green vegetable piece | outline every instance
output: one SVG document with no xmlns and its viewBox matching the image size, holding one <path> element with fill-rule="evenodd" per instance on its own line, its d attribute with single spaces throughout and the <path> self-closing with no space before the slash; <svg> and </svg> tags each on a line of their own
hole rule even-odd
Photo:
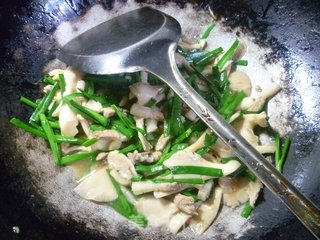
<svg viewBox="0 0 320 240">
<path fill-rule="evenodd" d="M 223 49 L 220 47 L 217 48 L 204 54 L 200 57 L 194 60 L 193 62 L 194 66 L 205 65 L 207 65 L 211 59 L 217 56 L 222 52 L 223 52 Z"/>
<path fill-rule="evenodd" d="M 186 196 L 189 196 L 193 197 L 193 198 L 196 203 L 199 199 L 198 198 L 198 189 L 194 188 L 189 188 L 182 190 L 180 193 Z"/>
<path fill-rule="evenodd" d="M 12 118 L 9 122 L 20 128 L 39 137 L 43 138 L 47 140 L 47 138 L 46 134 L 42 131 L 33 127 L 32 127 L 27 124 L 26 124 L 18 119 L 14 118 Z M 56 141 L 59 143 L 64 143 L 77 144 L 81 144 L 87 140 L 85 139 L 72 137 L 57 135 L 55 135 Z"/>
<path fill-rule="evenodd" d="M 177 152 L 184 149 L 188 147 L 188 144 L 186 143 L 179 143 L 174 145 L 173 145 L 171 150 L 174 152 Z"/>
<path fill-rule="evenodd" d="M 166 182 L 170 183 L 175 182 L 182 183 L 199 184 L 204 184 L 205 182 L 200 178 L 184 178 L 182 179 L 152 179 L 153 182 L 158 183 L 166 183 Z"/>
<path fill-rule="evenodd" d="M 124 124 L 126 126 L 129 128 L 133 129 L 143 134 L 144 136 L 146 133 L 143 129 L 136 127 L 132 120 L 130 119 L 128 115 L 122 112 L 117 106 L 113 104 L 113 105 L 110 106 L 113 108 L 120 119 Z"/>
<path fill-rule="evenodd" d="M 118 212 L 125 217 L 134 222 L 144 227 L 147 225 L 147 219 L 143 216 L 138 213 L 134 208 L 133 204 L 130 203 L 125 197 L 120 187 L 111 174 L 109 169 L 106 169 L 107 173 L 111 180 L 115 188 L 118 195 L 117 199 L 108 203 L 111 206 Z"/>
<path fill-rule="evenodd" d="M 151 98 L 146 105 L 146 107 L 152 108 L 154 106 L 156 106 L 154 105 L 158 102 L 153 98 Z"/>
<path fill-rule="evenodd" d="M 62 165 L 70 163 L 76 161 L 84 159 L 91 159 L 89 158 L 94 157 L 99 153 L 97 152 L 88 152 L 86 153 L 79 153 L 71 155 L 65 156 L 61 158 L 61 163 Z"/>
<path fill-rule="evenodd" d="M 107 128 L 104 127 L 100 125 L 95 124 L 91 124 L 89 128 L 91 131 L 103 131 L 107 129 Z"/>
<path fill-rule="evenodd" d="M 52 85 L 54 85 L 56 81 L 54 80 L 53 79 L 53 78 L 49 76 L 45 76 L 42 81 L 47 84 Z"/>
<path fill-rule="evenodd" d="M 108 118 L 107 118 L 100 114 L 86 107 L 85 107 L 78 103 L 73 100 L 68 100 L 66 99 L 65 101 L 71 109 L 83 116 L 84 118 L 88 118 L 94 121 L 95 122 L 100 124 L 105 127 L 107 126 L 109 122 Z"/>
<path fill-rule="evenodd" d="M 60 129 L 60 126 L 58 121 L 48 121 L 51 128 Z"/>
<path fill-rule="evenodd" d="M 221 58 L 218 62 L 217 65 L 220 71 L 221 71 L 225 64 L 230 58 L 233 54 L 237 48 L 239 44 L 239 40 L 237 39 L 236 39 L 229 49 L 227 51 Z"/>
<path fill-rule="evenodd" d="M 209 147 L 204 147 L 196 151 L 197 154 L 201 156 L 202 156 L 210 150 Z"/>
<path fill-rule="evenodd" d="M 247 66 L 248 64 L 248 60 L 236 60 L 238 61 L 234 62 L 235 65 L 240 66 Z"/>
<path fill-rule="evenodd" d="M 51 148 L 54 159 L 56 165 L 61 165 L 60 160 L 60 153 L 58 145 L 52 129 L 46 117 L 43 113 L 40 113 L 39 116 L 41 123 L 41 125 L 47 137 L 47 139 Z"/>
<path fill-rule="evenodd" d="M 215 26 L 216 25 L 215 23 L 211 23 L 206 29 L 201 36 L 199 40 L 206 39 L 207 39 L 211 32 Z"/>
<path fill-rule="evenodd" d="M 172 108 L 170 124 L 171 126 L 170 130 L 173 136 L 178 136 L 182 134 L 183 134 L 184 130 L 183 121 L 182 123 L 181 114 L 181 101 L 178 95 L 175 94 L 173 97 Z"/>
<path fill-rule="evenodd" d="M 253 207 L 249 204 L 251 203 L 247 202 L 241 213 L 241 216 L 244 218 L 248 218 L 250 214 L 253 209 Z"/>
<path fill-rule="evenodd" d="M 129 139 L 131 139 L 134 135 L 134 133 L 131 128 L 127 128 L 122 121 L 118 120 L 114 120 L 112 123 L 112 127 L 111 128 L 121 133 L 127 137 Z"/>
<path fill-rule="evenodd" d="M 172 174 L 196 174 L 208 176 L 217 177 L 222 177 L 223 175 L 222 169 L 208 167 L 194 166 L 175 166 L 170 168 Z"/>
<path fill-rule="evenodd" d="M 174 142 L 174 144 L 176 144 L 180 143 L 186 139 L 191 135 L 192 131 L 192 129 L 190 128 L 188 129 L 182 134 L 177 138 L 176 139 Z"/>
<path fill-rule="evenodd" d="M 59 74 L 59 83 L 61 94 L 62 98 L 63 97 L 65 90 L 66 84 L 64 76 L 64 74 Z"/>
<path fill-rule="evenodd" d="M 83 146 L 88 147 L 96 143 L 97 141 L 98 143 L 98 139 L 94 138 L 92 138 L 87 140 L 83 143 L 82 144 Z"/>
<path fill-rule="evenodd" d="M 290 143 L 290 138 L 286 138 L 283 146 L 282 152 L 280 157 L 278 156 L 279 159 L 275 161 L 276 165 L 276 169 L 280 172 L 282 172 L 283 166 L 284 163 L 289 149 Z M 278 154 L 280 154 L 280 151 L 278 151 Z M 277 155 L 277 151 L 276 152 L 276 157 Z M 276 140 L 277 142 L 277 137 Z M 277 149 L 277 145 L 276 148 Z"/>
<path fill-rule="evenodd" d="M 21 102 L 33 108 L 37 108 L 38 105 L 34 102 L 22 96 L 20 99 Z"/>
<path fill-rule="evenodd" d="M 134 144 L 131 144 L 126 147 L 119 150 L 119 154 L 120 153 L 124 154 L 132 151 L 137 150 L 138 147 Z"/>
<path fill-rule="evenodd" d="M 57 108 L 58 107 L 60 102 L 58 101 L 54 101 L 53 105 L 52 106 L 48 112 L 48 116 L 52 118 L 54 117 L 52 115 L 53 113 Z"/>
<path fill-rule="evenodd" d="M 84 91 L 88 94 L 91 95 L 93 95 L 95 91 L 94 82 L 92 80 L 86 79 L 84 80 L 86 80 L 85 89 Z"/>
<path fill-rule="evenodd" d="M 34 122 L 38 122 L 39 120 L 39 116 L 41 113 L 45 113 L 45 112 L 50 104 L 58 88 L 58 82 L 55 82 L 51 90 L 47 92 L 40 102 L 31 116 L 29 120 L 29 123 Z"/>
</svg>

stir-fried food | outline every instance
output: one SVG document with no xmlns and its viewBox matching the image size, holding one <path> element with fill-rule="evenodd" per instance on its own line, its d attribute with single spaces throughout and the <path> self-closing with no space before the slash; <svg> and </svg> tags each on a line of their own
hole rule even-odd
<svg viewBox="0 0 320 240">
<path fill-rule="evenodd" d="M 235 208 L 243 205 L 242 217 L 248 217 L 255 204 L 263 185 L 249 169 L 237 158 L 229 147 L 219 139 L 177 95 L 154 75 L 142 72 L 100 76 L 83 73 L 71 67 L 64 69 L 54 69 L 44 79 L 44 97 L 34 102 L 22 96 L 21 101 L 34 109 L 28 124 L 13 117 L 11 123 L 48 141 L 56 166 L 70 165 L 76 167 L 80 163 L 86 167 L 77 187 L 73 190 L 82 198 L 99 203 L 107 203 L 126 218 L 142 226 L 148 225 L 165 228 L 176 234 L 187 224 L 198 234 L 203 233 L 213 222 L 222 206 Z M 280 87 L 274 83 L 261 91 L 254 100 L 251 96 L 252 85 L 248 75 L 238 69 L 249 64 L 243 58 L 247 48 L 244 41 L 237 39 L 225 53 L 221 47 L 210 51 L 204 50 L 207 38 L 215 24 L 211 24 L 196 44 L 191 44 L 180 41 L 176 53 L 183 57 L 180 71 L 192 87 L 231 124 L 251 144 L 263 155 L 275 155 L 275 165 L 281 172 L 290 141 L 287 137 L 281 153 L 281 140 L 272 130 L 268 123 L 268 117 L 264 107 L 267 100 L 279 91 Z M 267 133 L 271 137 L 268 143 L 260 141 L 259 133 Z"/>
</svg>

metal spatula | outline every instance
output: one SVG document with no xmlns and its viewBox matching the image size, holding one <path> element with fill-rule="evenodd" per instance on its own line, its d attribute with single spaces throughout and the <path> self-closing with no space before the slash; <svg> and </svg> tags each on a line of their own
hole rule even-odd
<svg viewBox="0 0 320 240">
<path fill-rule="evenodd" d="M 58 53 L 58 58 L 69 65 L 88 73 L 95 74 L 113 74 L 127 72 L 145 71 L 153 73 L 173 89 L 190 108 L 220 137 L 249 168 L 300 220 L 316 237 L 320 238 L 320 210 L 289 182 L 228 123 L 189 85 L 181 75 L 176 65 L 174 55 L 181 32 L 181 28 L 178 22 L 172 17 L 151 8 L 145 7 L 127 13 L 107 21 L 83 33 L 63 46 Z"/>
</svg>

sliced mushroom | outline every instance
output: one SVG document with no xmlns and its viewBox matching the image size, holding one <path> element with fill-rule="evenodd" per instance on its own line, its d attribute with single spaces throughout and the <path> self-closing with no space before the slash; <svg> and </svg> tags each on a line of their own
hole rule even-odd
<svg viewBox="0 0 320 240">
<path fill-rule="evenodd" d="M 232 69 L 233 63 L 233 61 L 229 60 L 228 60 L 224 66 L 222 70 L 222 71 L 226 71 L 228 77 L 229 77 Z"/>
<path fill-rule="evenodd" d="M 79 196 L 85 199 L 94 201 L 99 202 L 107 202 L 115 200 L 118 196 L 116 190 L 113 185 L 110 178 L 107 173 L 105 167 L 104 167 L 100 169 L 92 172 L 83 179 L 80 183 L 74 190 Z"/>
<path fill-rule="evenodd" d="M 61 135 L 66 136 L 75 136 L 78 132 L 77 126 L 79 122 L 77 118 L 77 114 L 73 111 L 71 110 L 67 104 L 63 103 L 59 114 L 59 123 L 61 131 Z M 68 67 L 64 72 L 64 76 L 66 84 L 65 91 L 64 95 L 67 95 L 73 93 L 77 91 L 76 87 L 78 82 L 81 78 L 83 74 L 77 70 L 71 67 Z"/>
<path fill-rule="evenodd" d="M 151 163 L 155 162 L 159 160 L 162 154 L 160 151 L 150 152 L 143 152 L 139 153 L 136 149 L 134 152 L 131 152 L 127 154 L 128 158 L 133 162 L 135 163 L 138 162 L 144 162 Z"/>
<path fill-rule="evenodd" d="M 196 122 L 200 119 L 199 118 L 192 109 L 189 109 L 185 114 L 184 116 L 189 120 L 195 122 Z"/>
<path fill-rule="evenodd" d="M 254 206 L 255 202 L 258 197 L 260 191 L 263 186 L 260 180 L 256 179 L 254 182 L 249 180 L 247 177 L 237 177 L 237 178 L 236 182 L 235 180 L 236 188 L 233 192 L 229 193 L 223 193 L 223 198 L 224 202 L 227 206 L 234 207 L 232 208 L 237 207 L 242 204 L 248 201 L 249 201 L 251 206 Z"/>
<path fill-rule="evenodd" d="M 153 147 L 147 140 L 143 135 L 142 133 L 138 132 L 138 136 L 142 144 L 144 151 L 150 151 Z M 144 131 L 144 120 L 143 118 L 139 118 L 135 117 L 136 125 L 137 127 L 143 129 Z"/>
<path fill-rule="evenodd" d="M 157 199 L 150 195 L 147 195 L 140 198 L 135 206 L 136 210 L 142 215 L 146 217 L 150 226 L 157 227 L 168 227 L 168 226 L 173 215 L 179 211 L 175 204 L 169 201 L 162 198 L 163 199 Z"/>
<path fill-rule="evenodd" d="M 101 152 L 97 155 L 96 160 L 97 161 L 102 161 L 107 160 L 108 152 Z"/>
<path fill-rule="evenodd" d="M 190 187 L 194 187 L 198 185 L 194 184 L 180 183 L 182 184 L 180 184 L 174 189 L 170 191 L 154 191 L 154 193 L 153 193 L 155 198 L 160 198 L 165 197 L 170 195 L 175 194 L 182 191 L 183 190 Z"/>
<path fill-rule="evenodd" d="M 91 135 L 99 140 L 99 141 L 91 146 L 93 150 L 105 149 L 106 148 L 110 150 L 114 150 L 120 148 L 120 147 L 122 143 L 123 142 L 127 141 L 127 138 L 122 134 L 114 130 L 106 129 L 108 130 L 100 131 L 95 131 L 91 133 Z"/>
<path fill-rule="evenodd" d="M 130 87 L 129 87 L 132 94 L 138 98 L 137 104 L 142 106 L 148 103 L 148 101 L 152 98 L 156 100 L 158 102 L 164 99 L 165 97 L 164 92 L 163 94 L 164 87 L 162 86 L 152 86 L 146 83 L 140 82 L 132 84 Z"/>
<path fill-rule="evenodd" d="M 247 51 L 247 46 L 245 42 L 243 41 L 245 40 L 239 39 L 239 44 L 238 46 L 231 57 L 232 60 L 235 61 L 239 60 L 244 56 Z"/>
<path fill-rule="evenodd" d="M 201 39 L 198 43 L 192 43 L 184 39 L 180 39 L 179 42 L 179 44 L 184 50 L 189 51 L 195 49 L 203 50 L 205 48 L 206 44 L 207 43 L 205 39 Z"/>
<path fill-rule="evenodd" d="M 225 177 L 221 177 L 223 178 L 219 178 L 218 182 L 220 187 L 222 188 L 223 192 L 223 193 L 227 193 L 229 194 L 234 192 L 235 190 L 236 192 L 237 186 L 237 178 Z"/>
<path fill-rule="evenodd" d="M 189 152 L 194 152 L 201 148 L 205 146 L 204 144 L 205 136 L 206 134 L 210 134 L 211 132 L 211 130 L 207 129 L 200 137 L 197 141 L 185 149 L 183 150 Z"/>
<path fill-rule="evenodd" d="M 219 155 L 220 158 L 232 156 L 234 156 L 234 154 L 230 147 L 224 143 L 221 139 L 218 139 L 215 144 L 215 145 L 210 149 L 214 152 Z"/>
<path fill-rule="evenodd" d="M 121 184 L 121 185 L 126 186 L 130 185 L 132 177 L 137 175 L 133 163 L 125 155 L 120 153 L 117 151 L 111 151 L 113 152 L 109 152 L 107 159 L 109 167 L 111 170 L 111 174 L 115 179 L 115 180 Z"/>
<path fill-rule="evenodd" d="M 242 92 L 244 92 L 246 96 L 250 96 L 252 87 L 251 85 L 251 81 L 247 74 L 241 71 L 234 71 L 236 72 L 232 72 L 229 76 L 230 86 L 231 91 L 236 92 L 244 91 Z"/>
<path fill-rule="evenodd" d="M 162 191 L 166 192 L 175 191 L 178 189 L 180 189 L 182 184 L 174 182 L 175 183 L 155 183 L 149 180 L 145 181 L 137 182 L 132 182 L 132 187 L 131 185 L 132 190 L 135 195 L 140 195 L 144 193 L 156 191 Z"/>
<path fill-rule="evenodd" d="M 210 180 L 205 183 L 205 184 L 200 187 L 197 195 L 200 200 L 204 201 L 208 200 L 208 199 L 210 196 L 210 194 L 212 190 L 214 184 L 213 180 Z"/>
<path fill-rule="evenodd" d="M 62 136 L 75 136 L 78 132 L 77 125 L 78 127 L 79 121 L 77 115 L 73 110 L 71 110 L 67 104 L 63 103 L 59 114 L 59 124 Z"/>
<path fill-rule="evenodd" d="M 279 85 L 275 83 L 268 85 L 268 88 L 262 90 L 262 91 L 252 104 L 248 109 L 250 111 L 257 111 L 261 109 L 261 108 L 264 104 L 267 99 L 275 95 L 281 89 Z"/>
<path fill-rule="evenodd" d="M 111 107 L 105 107 L 107 108 L 102 108 L 100 112 L 107 118 L 109 118 L 115 115 L 115 110 Z"/>
<path fill-rule="evenodd" d="M 157 124 L 157 120 L 151 119 L 147 119 L 146 122 L 146 129 L 147 133 L 151 133 L 157 131 L 158 127 Z"/>
<path fill-rule="evenodd" d="M 59 80 L 59 74 L 63 74 L 65 70 L 59 69 L 54 69 L 52 70 L 48 73 L 50 77 L 51 76 L 54 80 Z"/>
<path fill-rule="evenodd" d="M 103 108 L 100 102 L 98 102 L 92 99 L 91 99 L 85 104 L 85 108 L 86 107 L 98 113 L 101 112 L 101 111 Z"/>
<path fill-rule="evenodd" d="M 46 85 L 43 89 L 43 93 L 46 93 L 52 89 L 54 87 L 51 85 Z"/>
<path fill-rule="evenodd" d="M 276 148 L 275 144 L 273 145 L 260 145 L 254 146 L 257 151 L 261 154 L 274 153 L 275 153 Z"/>
<path fill-rule="evenodd" d="M 77 118 L 79 121 L 82 128 L 84 132 L 87 136 L 88 137 L 92 136 L 91 135 L 90 125 L 87 119 L 83 118 L 80 114 L 77 114 Z"/>
<path fill-rule="evenodd" d="M 125 197 L 130 203 L 134 205 L 137 204 L 137 200 L 136 198 L 129 189 L 123 186 L 120 186 L 121 190 L 125 196 Z"/>
<path fill-rule="evenodd" d="M 202 234 L 212 223 L 214 219 L 215 219 L 220 208 L 222 195 L 222 189 L 218 187 L 216 187 L 213 191 L 212 197 L 210 199 L 203 203 L 201 205 L 198 209 L 198 215 L 193 217 L 192 221 L 190 226 L 193 231 L 198 234 Z"/>
<path fill-rule="evenodd" d="M 250 143 L 255 146 L 259 144 L 259 140 L 258 136 L 255 135 L 253 129 L 256 126 L 267 127 L 267 116 L 265 111 L 262 112 L 258 114 L 247 114 L 243 115 L 243 119 L 235 125 L 235 127 L 244 138 Z"/>
<path fill-rule="evenodd" d="M 120 108 L 121 107 L 125 106 L 128 102 L 129 98 L 128 100 L 128 96 L 123 96 L 120 102 L 119 103 Z"/>
<path fill-rule="evenodd" d="M 192 215 L 197 215 L 197 213 L 195 205 L 194 198 L 190 196 L 186 196 L 179 193 L 175 196 L 173 201 L 174 203 L 179 209 L 187 214 Z"/>
<path fill-rule="evenodd" d="M 192 217 L 192 216 L 187 214 L 183 212 L 179 212 L 172 216 L 172 218 L 170 220 L 168 228 L 171 233 L 176 234 L 186 222 L 186 221 Z"/>
<path fill-rule="evenodd" d="M 77 83 L 76 88 L 78 93 L 79 92 L 84 91 L 86 82 L 83 80 L 79 80 Z"/>
<path fill-rule="evenodd" d="M 237 161 L 236 160 L 232 160 L 227 163 L 224 164 L 220 163 L 215 163 L 204 160 L 201 156 L 195 153 L 183 151 L 179 151 L 171 156 L 171 157 L 164 162 L 164 166 L 168 168 L 171 168 L 175 166 L 199 166 L 206 167 L 217 168 L 222 170 L 224 176 L 231 174 L 239 168 L 241 164 Z M 196 174 L 191 174 L 193 175 L 204 179 L 208 179 L 212 177 L 198 175 Z M 181 178 L 180 174 L 178 174 L 173 176 L 177 177 L 175 178 Z"/>
<path fill-rule="evenodd" d="M 246 110 L 250 108 L 254 103 L 255 100 L 253 98 L 249 97 L 245 97 L 240 103 L 237 108 L 237 110 Z"/>
<path fill-rule="evenodd" d="M 170 139 L 170 136 L 164 137 L 164 134 L 162 134 L 159 138 L 156 144 L 155 149 L 157 151 L 163 151 L 166 145 Z"/>
<path fill-rule="evenodd" d="M 100 139 L 120 139 L 120 135 L 117 131 L 112 129 L 113 130 L 111 130 L 107 129 L 109 130 L 98 131 L 94 131 L 92 134 L 95 138 Z"/>
<path fill-rule="evenodd" d="M 161 112 L 159 108 L 155 107 L 150 108 L 148 107 L 143 106 L 136 104 L 134 104 L 131 106 L 130 113 L 133 115 L 139 118 L 153 119 L 159 121 L 163 121 L 164 117 L 163 113 Z"/>
<path fill-rule="evenodd" d="M 90 147 L 86 147 L 77 145 L 71 145 L 67 143 L 61 143 L 61 151 L 63 155 L 66 155 L 71 154 L 77 152 L 88 152 L 90 151 Z"/>
</svg>

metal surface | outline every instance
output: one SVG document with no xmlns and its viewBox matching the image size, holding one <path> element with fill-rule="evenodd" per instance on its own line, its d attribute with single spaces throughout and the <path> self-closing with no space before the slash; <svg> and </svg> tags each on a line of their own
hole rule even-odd
<svg viewBox="0 0 320 240">
<path fill-rule="evenodd" d="M 98 222 L 93 223 L 96 228 L 92 229 L 84 222 L 75 220 L 71 214 L 62 212 L 50 203 L 37 184 L 37 177 L 31 174 L 27 164 L 28 153 L 17 148 L 16 139 L 17 134 L 8 123 L 9 118 L 15 116 L 25 120 L 31 111 L 19 104 L 19 97 L 23 95 L 33 99 L 40 97 L 38 82 L 43 75 L 42 69 L 48 61 L 54 58 L 54 43 L 51 38 L 54 29 L 62 21 L 80 18 L 94 3 L 99 2 L 107 9 L 107 14 L 115 16 L 126 6 L 140 5 L 131 1 L 127 4 L 123 1 L 44 0 L 35 2 L 33 1 L 5 0 L 0 2 L 0 77 L 0 183 L 0 239 L 116 239 L 147 239 L 123 220 L 117 219 L 116 223 L 107 221 L 107 227 L 100 227 Z M 159 4 L 152 6 L 170 10 L 173 15 L 185 13 L 185 19 L 191 22 L 196 28 L 205 27 L 209 20 L 209 15 L 201 11 L 210 5 L 219 23 L 231 30 L 237 29 L 249 36 L 262 48 L 268 47 L 272 50 L 265 56 L 270 64 L 283 61 L 286 71 L 286 78 L 283 82 L 283 97 L 293 100 L 288 109 L 289 116 L 287 126 L 293 129 L 290 134 L 292 143 L 284 169 L 284 175 L 299 189 L 320 206 L 320 167 L 319 163 L 320 149 L 320 99 L 319 95 L 320 87 L 319 81 L 320 77 L 319 58 L 320 52 L 319 1 L 267 1 L 253 1 L 249 0 L 239 1 L 198 1 L 195 7 L 187 7 L 185 0 L 178 0 L 176 4 L 168 4 L 164 1 L 147 1 Z M 286 239 L 290 240 L 313 239 L 312 235 L 290 213 L 270 191 L 265 188 L 258 200 L 258 204 L 247 221 L 252 224 L 252 228 L 246 230 L 241 239 Z M 219 228 L 213 235 L 218 239 L 226 239 L 240 238 L 234 235 L 223 235 L 229 227 L 228 224 Z M 27 140 L 25 148 L 36 152 L 35 145 L 36 139 L 29 136 L 20 136 Z M 173 239 L 173 237 L 163 232 L 153 232 L 149 239 Z M 194 239 L 195 235 L 185 236 L 180 234 L 174 239 Z M 200 33 L 191 31 L 187 28 L 185 33 L 190 37 Z M 20 226 L 20 234 L 15 234 L 12 230 L 13 226 Z M 117 233 L 108 230 L 113 224 L 117 224 Z M 44 147 L 34 157 L 42 159 Z M 203 15 L 207 15 L 208 21 L 203 21 Z"/>
<path fill-rule="evenodd" d="M 85 72 L 95 74 L 112 74 L 137 71 L 148 71 L 158 76 L 174 90 L 181 98 L 234 152 L 254 173 L 297 217 L 316 237 L 320 240 L 320 210 L 300 192 L 272 165 L 257 151 L 227 122 L 220 116 L 218 112 L 203 99 L 188 83 L 181 75 L 176 65 L 174 55 L 177 43 L 181 35 L 181 28 L 179 23 L 173 18 L 161 12 L 151 8 L 142 8 L 122 15 L 99 25 L 83 33 L 62 47 L 57 56 L 60 60 Z"/>
</svg>

